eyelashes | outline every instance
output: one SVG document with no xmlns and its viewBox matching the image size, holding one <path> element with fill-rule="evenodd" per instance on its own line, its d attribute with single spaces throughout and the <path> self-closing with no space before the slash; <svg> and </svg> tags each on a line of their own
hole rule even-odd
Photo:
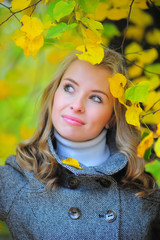
<svg viewBox="0 0 160 240">
<path fill-rule="evenodd" d="M 65 84 L 63 87 L 63 88 L 65 92 L 73 94 L 75 91 L 74 87 L 70 84 Z M 98 95 L 94 95 L 96 94 L 92 95 L 88 98 L 90 99 L 94 102 L 97 103 L 102 103 L 103 101 L 103 99 Z"/>
<path fill-rule="evenodd" d="M 94 102 L 101 103 L 103 102 L 101 97 L 97 96 L 98 95 L 94 95 L 90 97 Z"/>
<path fill-rule="evenodd" d="M 65 84 L 63 88 L 65 92 L 72 93 L 74 92 L 74 90 L 73 86 L 69 84 Z"/>
</svg>

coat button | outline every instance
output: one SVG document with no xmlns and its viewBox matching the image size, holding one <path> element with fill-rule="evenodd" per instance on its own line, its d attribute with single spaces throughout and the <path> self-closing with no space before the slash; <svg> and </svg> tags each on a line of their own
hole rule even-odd
<svg viewBox="0 0 160 240">
<path fill-rule="evenodd" d="M 76 189 L 78 187 L 79 183 L 79 181 L 75 178 L 72 177 L 68 178 L 67 182 L 68 180 L 68 186 L 72 189 Z"/>
<path fill-rule="evenodd" d="M 102 186 L 107 188 L 110 187 L 111 183 L 110 181 L 104 178 L 102 178 L 98 181 L 100 181 L 100 183 Z"/>
<path fill-rule="evenodd" d="M 80 212 L 79 208 L 75 207 L 71 207 L 68 212 L 69 215 L 72 220 L 76 220 L 80 218 L 81 214 L 81 210 Z"/>
<path fill-rule="evenodd" d="M 117 217 L 116 213 L 112 210 L 108 210 L 106 214 L 105 215 L 105 220 L 110 223 L 114 222 L 115 221 Z"/>
</svg>

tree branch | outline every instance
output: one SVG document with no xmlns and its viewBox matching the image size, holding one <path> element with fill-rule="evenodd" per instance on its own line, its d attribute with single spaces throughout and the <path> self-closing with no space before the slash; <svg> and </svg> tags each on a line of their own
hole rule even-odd
<svg viewBox="0 0 160 240">
<path fill-rule="evenodd" d="M 125 59 L 126 60 L 134 65 L 138 67 L 146 72 L 160 76 L 160 73 L 156 73 L 145 69 L 145 68 L 140 66 L 134 62 L 130 60 L 123 56 Z"/>
<path fill-rule="evenodd" d="M 39 1 L 23 9 L 19 10 L 15 12 L 13 12 L 10 10 L 11 9 L 6 6 L 4 7 L 7 7 L 10 11 L 12 14 L 6 19 L 2 22 L 1 21 L 0 26 L 9 20 L 12 16 L 17 17 L 15 16 L 18 12 L 19 13 L 34 6 L 36 7 L 42 0 L 39 0 Z M 1 5 L 3 4 L 1 3 L 0 3 Z"/>
<path fill-rule="evenodd" d="M 13 11 L 12 13 L 11 7 L 9 7 L 2 3 L 0 3 L 0 5 L 1 5 L 6 8 L 10 11 L 10 14 L 11 12 L 13 16 L 20 22 L 21 21 L 17 18 L 16 14 L 15 16 Z"/>
<path fill-rule="evenodd" d="M 121 47 L 121 52 L 123 56 L 124 54 L 124 44 L 126 37 L 128 29 L 130 17 L 133 3 L 134 3 L 134 0 L 132 0 L 131 5 L 130 3 L 130 8 L 129 13 L 127 19 L 127 24 L 125 30 L 124 36 L 122 41 L 121 45 L 120 49 Z"/>
<path fill-rule="evenodd" d="M 159 111 L 160 111 L 160 109 L 154 111 L 153 112 L 147 113 L 143 115 L 141 115 L 141 118 L 143 118 L 148 115 L 153 114 L 153 115 Z"/>
</svg>

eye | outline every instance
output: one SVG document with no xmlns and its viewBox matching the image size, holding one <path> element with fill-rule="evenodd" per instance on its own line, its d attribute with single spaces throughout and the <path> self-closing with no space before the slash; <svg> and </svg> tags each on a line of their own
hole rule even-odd
<svg viewBox="0 0 160 240">
<path fill-rule="evenodd" d="M 67 85 L 64 85 L 63 89 L 64 87 L 64 91 L 71 93 L 75 92 L 74 91 L 74 88 L 69 84 L 65 84 Z"/>
<path fill-rule="evenodd" d="M 91 95 L 91 99 L 95 102 L 100 103 L 102 103 L 102 99 L 98 96 L 97 95 L 93 95 L 92 97 Z"/>
</svg>

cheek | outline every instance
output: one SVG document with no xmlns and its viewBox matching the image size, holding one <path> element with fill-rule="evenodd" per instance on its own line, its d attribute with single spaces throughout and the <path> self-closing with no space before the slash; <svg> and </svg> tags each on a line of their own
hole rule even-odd
<svg viewBox="0 0 160 240">
<path fill-rule="evenodd" d="M 111 117 L 113 110 L 113 104 L 111 104 L 111 106 L 103 108 L 101 110 L 98 115 L 98 111 L 96 111 L 94 112 L 95 120 L 99 123 L 106 124 L 109 120 Z"/>
<path fill-rule="evenodd" d="M 62 104 L 62 97 L 60 93 L 58 92 L 60 91 L 56 91 L 54 98 L 52 110 L 52 112 L 56 112 L 55 111 L 61 108 Z"/>
</svg>

